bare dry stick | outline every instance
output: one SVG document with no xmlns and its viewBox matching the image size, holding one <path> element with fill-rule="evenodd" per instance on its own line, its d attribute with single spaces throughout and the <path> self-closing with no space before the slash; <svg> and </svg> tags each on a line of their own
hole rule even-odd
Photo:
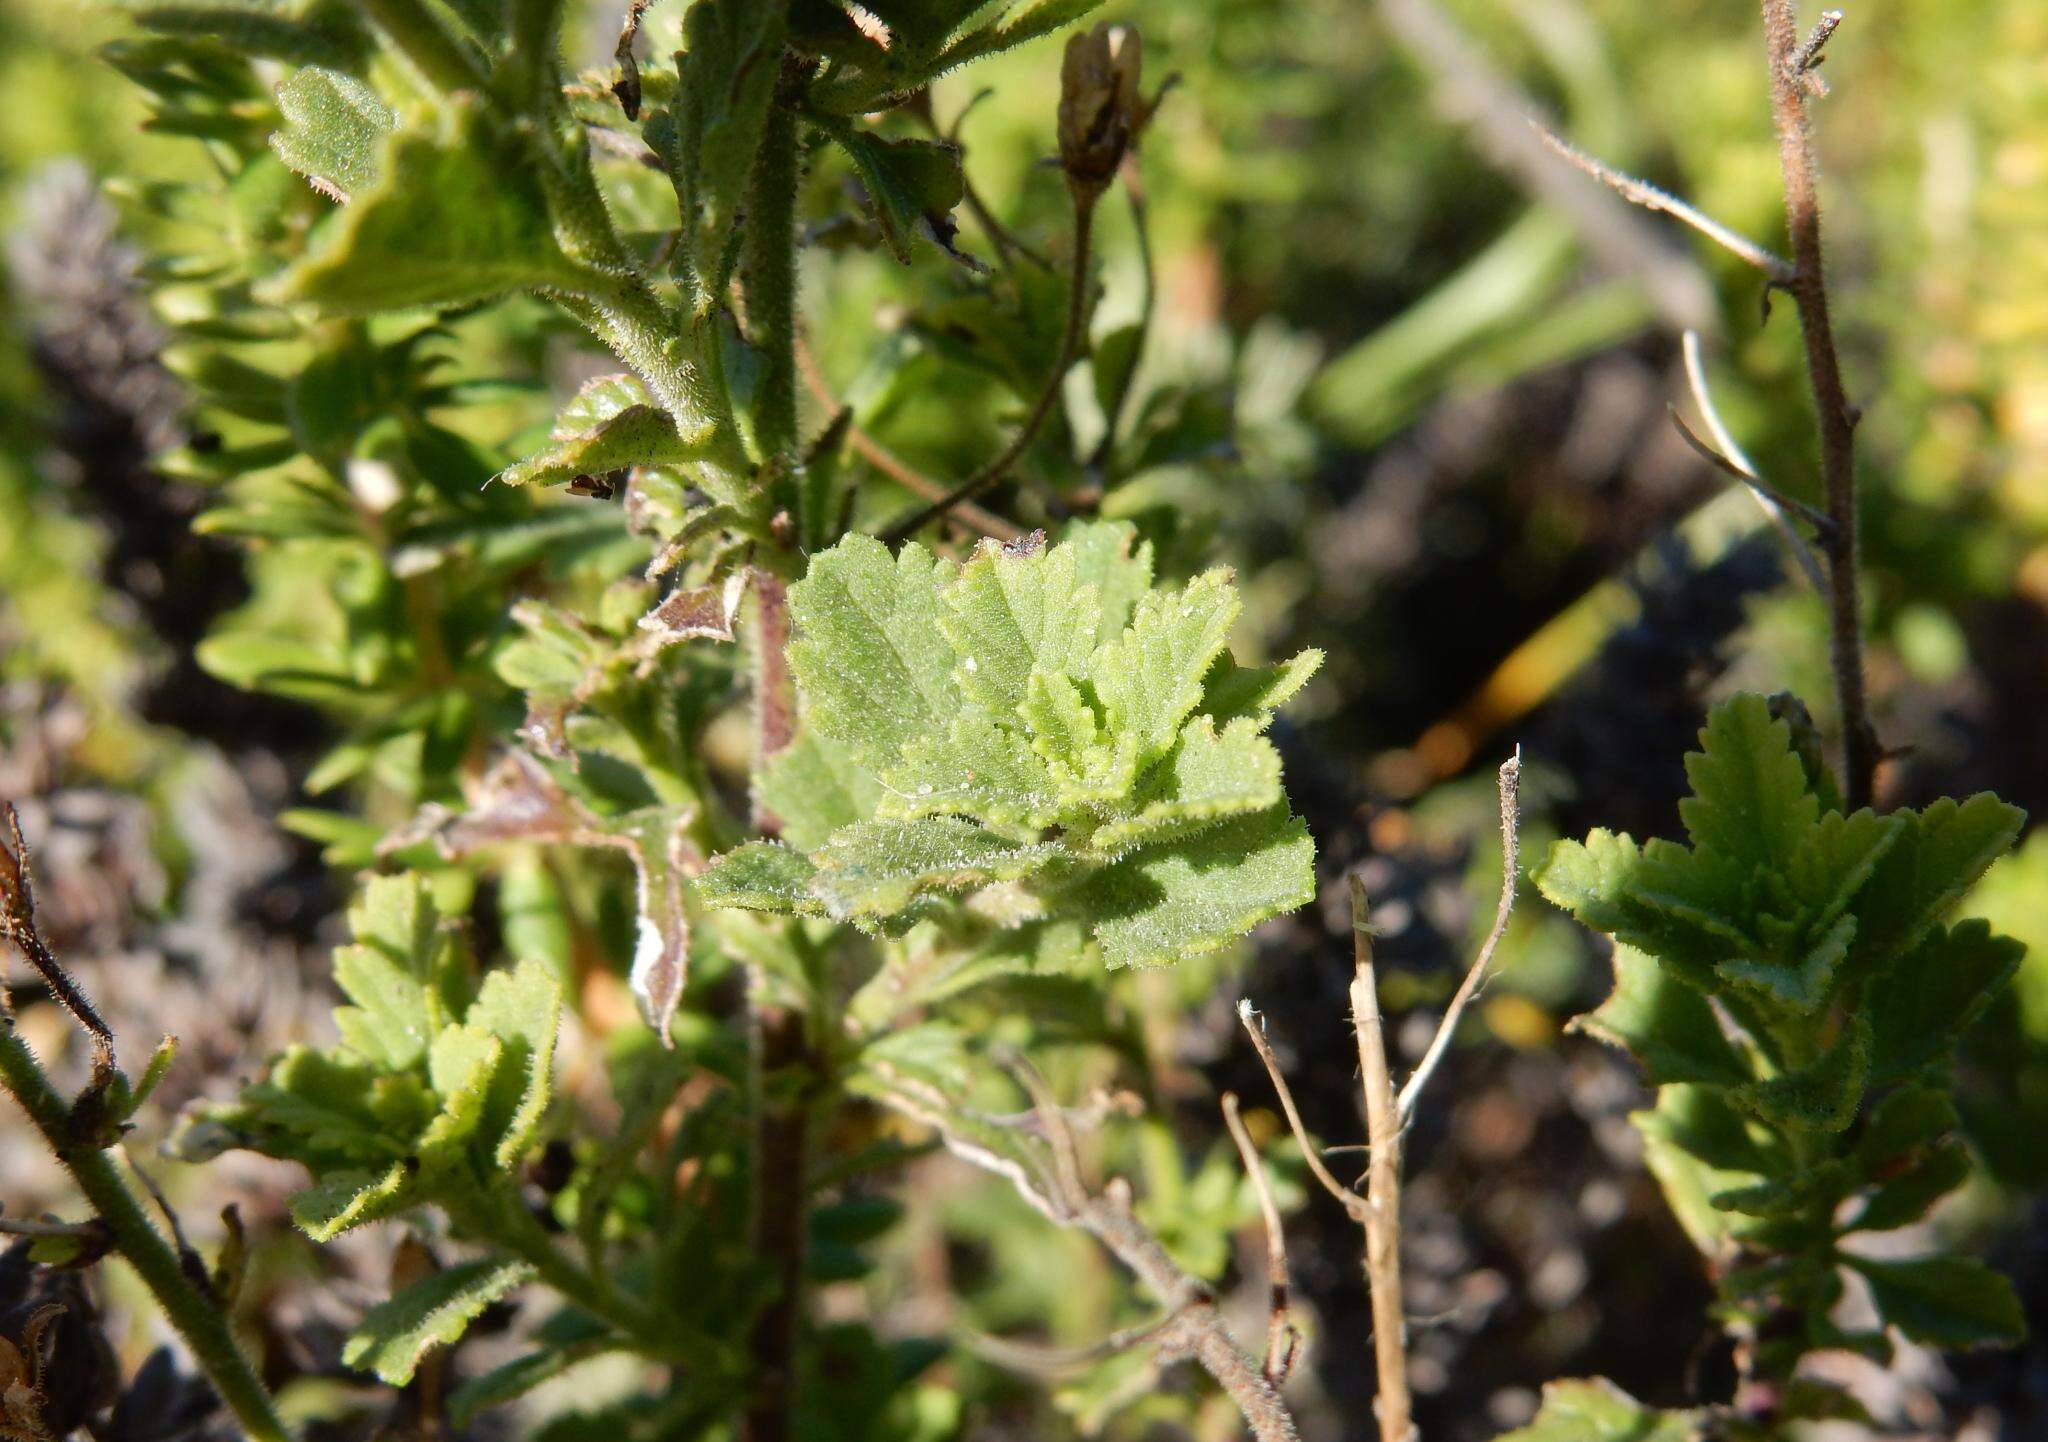
<svg viewBox="0 0 2048 1442">
<path fill-rule="evenodd" d="M 0 818 L 6 825 L 7 839 L 0 842 L 0 941 L 11 943 L 38 974 L 58 1002 L 88 1034 L 94 1051 L 93 1086 L 101 1087 L 111 1080 L 115 1069 L 114 1035 L 81 989 L 77 987 L 43 939 L 37 924 L 30 854 L 13 804 L 0 802 Z"/>
<path fill-rule="evenodd" d="M 911 1119 L 931 1128 L 954 1156 L 1007 1179 L 1029 1205 L 1055 1223 L 1085 1230 L 1120 1260 L 1168 1311 L 1168 1320 L 1155 1335 L 1162 1353 L 1192 1355 L 1234 1402 L 1258 1442 L 1299 1442 L 1299 1431 L 1276 1386 L 1231 1335 L 1207 1286 L 1184 1272 L 1134 1214 L 1128 1184 L 1113 1179 L 1098 1197 L 1078 1188 L 1078 1163 L 1071 1153 L 1072 1135 L 1061 1112 L 1040 1115 L 1039 1124 L 1056 1155 L 1051 1163 L 1027 1165 L 964 1133 L 951 1114 L 949 1099 L 906 1078 L 898 1078 L 878 1099 Z M 1044 1084 L 1025 1071 L 1026 1086 L 1037 1095 Z M 1037 1139 L 1020 1131 L 1022 1145 L 1031 1146 Z"/>
<path fill-rule="evenodd" d="M 1499 812 L 1503 854 L 1501 887 L 1493 926 L 1451 1002 L 1426 1052 L 1399 1094 L 1398 1117 L 1404 1128 L 1413 1114 L 1421 1094 L 1447 1050 L 1463 1012 L 1484 984 L 1496 949 L 1505 932 L 1515 903 L 1518 880 L 1519 813 L 1518 796 L 1521 760 L 1519 746 L 1513 756 L 1498 769 Z M 1364 906 L 1362 883 L 1352 877 L 1354 907 Z M 1364 925 L 1365 912 L 1358 911 L 1353 926 Z M 1377 1150 L 1378 1138 L 1372 1137 L 1372 1144 Z"/>
<path fill-rule="evenodd" d="M 1674 217 L 1779 283 L 1788 285 L 1794 273 L 1791 263 L 1660 188 L 1613 169 L 1570 144 L 1533 117 L 1527 122 L 1552 152 L 1638 206 Z"/>
<path fill-rule="evenodd" d="M 1688 444 L 1715 466 L 1742 482 L 1791 550 L 1805 577 L 1819 594 L 1828 590 L 1819 562 L 1790 519 L 1795 514 L 1818 532 L 1826 530 L 1827 517 L 1801 501 L 1781 493 L 1762 479 L 1750 458 L 1731 433 L 1715 405 L 1705 372 L 1700 333 L 1688 330 L 1683 337 L 1682 353 L 1690 391 L 1713 440 L 1712 447 L 1700 440 L 1673 410 L 1673 422 Z"/>
<path fill-rule="evenodd" d="M 1284 1233 L 1277 1206 L 1261 1160 L 1240 1116 L 1238 1099 L 1234 1093 L 1224 1093 L 1221 1105 L 1226 1124 L 1258 1199 L 1267 1239 L 1267 1263 L 1270 1305 L 1264 1375 L 1277 1386 L 1283 1383 L 1291 1370 L 1301 1336 L 1290 1320 L 1289 1273 Z"/>
<path fill-rule="evenodd" d="M 1710 287 L 1692 262 L 1598 186 L 1555 162 L 1524 121 L 1539 108 L 1494 66 L 1433 0 L 1379 0 L 1379 10 L 1394 35 L 1432 77 L 1441 108 L 1468 125 L 1481 147 L 1532 194 L 1568 222 L 1587 249 L 1611 269 L 1639 277 L 1654 309 L 1671 330 L 1712 327 L 1717 310 Z"/>
<path fill-rule="evenodd" d="M 1320 1151 L 1309 1138 L 1284 1075 L 1264 1033 L 1263 1025 L 1249 1000 L 1240 1000 L 1238 1008 L 1240 1019 L 1269 1075 L 1291 1130 L 1311 1172 L 1326 1191 L 1342 1205 L 1353 1220 L 1363 1224 L 1366 1218 L 1366 1199 L 1338 1180 L 1325 1165 Z"/>
<path fill-rule="evenodd" d="M 1817 163 L 1806 105 L 1812 93 L 1808 75 L 1838 20 L 1824 21 L 1808 46 L 1801 43 L 1793 0 L 1761 0 L 1769 67 L 1772 111 L 1778 141 L 1794 273 L 1787 286 L 1798 311 L 1819 426 L 1823 478 L 1831 530 L 1822 538 L 1829 561 L 1831 659 L 1843 738 L 1845 802 L 1851 812 L 1870 803 L 1881 749 L 1869 714 L 1862 652 L 1857 501 L 1854 447 L 1857 414 L 1847 398 L 1833 332 L 1823 258 Z"/>
<path fill-rule="evenodd" d="M 1378 1393 L 1374 1404 L 1382 1442 L 1413 1442 L 1416 1437 L 1406 1363 L 1406 1325 L 1400 1266 L 1400 1182 L 1402 1121 L 1385 1054 L 1371 944 L 1368 901 L 1362 879 L 1354 872 L 1349 878 L 1356 967 L 1350 993 L 1361 1072 L 1370 1148 L 1366 1220 L 1366 1264 L 1371 1294 Z"/>
</svg>

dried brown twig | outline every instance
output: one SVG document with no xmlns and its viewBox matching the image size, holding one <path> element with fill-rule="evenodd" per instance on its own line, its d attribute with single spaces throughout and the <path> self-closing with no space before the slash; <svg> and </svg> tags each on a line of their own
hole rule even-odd
<svg viewBox="0 0 2048 1442">
<path fill-rule="evenodd" d="M 1807 103 L 1814 95 L 1812 72 L 1842 16 L 1829 11 L 1805 43 L 1799 37 L 1794 0 L 1761 0 L 1769 66 L 1772 112 L 1779 148 L 1794 273 L 1786 285 L 1798 312 L 1819 425 L 1823 481 L 1831 530 L 1822 538 L 1828 559 L 1831 657 L 1844 750 L 1844 798 L 1850 811 L 1870 804 L 1881 747 L 1869 716 L 1862 652 L 1857 501 L 1854 447 L 1858 413 L 1847 398 L 1833 332 L 1822 247 L 1817 164 Z"/>
<path fill-rule="evenodd" d="M 1164 1308 L 1162 1320 L 1088 1348 L 1089 1358 L 1114 1343 L 1155 1345 L 1162 1359 L 1188 1355 L 1201 1365 L 1233 1401 L 1258 1442 L 1298 1442 L 1299 1429 L 1273 1381 L 1230 1333 L 1209 1287 L 1183 1271 L 1135 1215 L 1130 1188 L 1122 1179 L 1112 1179 L 1096 1194 L 1086 1189 L 1068 1110 L 1055 1105 L 1042 1079 L 1026 1066 L 1017 1075 L 1033 1099 L 1045 1142 L 1020 1129 L 1006 1133 L 1002 1148 L 971 1134 L 968 1120 L 957 1115 L 949 1099 L 931 1086 L 897 1074 L 879 1099 L 903 1115 L 933 1130 L 953 1156 L 1009 1181 L 1025 1201 L 1054 1224 L 1086 1231 L 1128 1268 Z"/>
<path fill-rule="evenodd" d="M 1301 1335 L 1290 1319 L 1289 1272 L 1283 1228 L 1271 1187 L 1255 1146 L 1241 1119 L 1238 1098 L 1232 1093 L 1225 1093 L 1220 1102 L 1226 1124 L 1257 1197 L 1266 1234 L 1269 1295 L 1268 1341 L 1263 1372 L 1277 1386 L 1283 1384 L 1292 1369 Z"/>
<path fill-rule="evenodd" d="M 1395 1090 L 1387 1062 L 1371 941 L 1369 902 L 1360 876 L 1349 876 L 1355 968 L 1350 993 L 1368 1136 L 1369 1159 L 1364 1196 L 1337 1180 L 1308 1135 L 1275 1054 L 1249 1001 L 1239 1003 L 1240 1018 L 1269 1076 L 1311 1173 L 1365 1232 L 1366 1270 L 1373 1306 L 1375 1359 L 1379 1389 L 1375 1405 L 1382 1442 L 1413 1442 L 1416 1437 L 1406 1360 L 1406 1329 L 1400 1265 L 1400 1177 L 1403 1132 L 1471 1001 L 1481 992 L 1511 915 L 1518 881 L 1520 748 L 1499 770 L 1499 806 L 1503 850 L 1502 885 L 1493 925 L 1406 1086 Z"/>
<path fill-rule="evenodd" d="M 1451 1002 L 1427 1050 L 1399 1094 L 1399 1115 L 1403 1128 L 1411 1120 L 1420 1096 L 1444 1055 L 1465 1009 L 1483 986 L 1513 910 L 1519 878 L 1519 816 L 1518 801 L 1521 758 L 1518 746 L 1514 755 L 1498 769 L 1499 816 L 1503 850 L 1501 887 L 1494 921 L 1488 935 Z M 1354 878 L 1354 897 L 1362 896 L 1358 881 Z"/>
<path fill-rule="evenodd" d="M 30 855 L 14 805 L 0 803 L 0 818 L 6 825 L 7 839 L 0 842 L 0 939 L 12 944 L 37 972 L 54 997 L 89 1035 L 94 1051 L 93 1077 L 96 1088 L 111 1080 L 115 1069 L 114 1035 L 81 989 L 74 983 L 45 942 L 37 925 Z"/>
<path fill-rule="evenodd" d="M 1406 1359 L 1407 1321 L 1403 1300 L 1400 1249 L 1401 1112 L 1391 1080 L 1384 1045 L 1372 951 L 1368 901 L 1362 879 L 1354 872 L 1349 878 L 1355 963 L 1350 995 L 1361 1072 L 1370 1149 L 1366 1222 L 1366 1268 L 1370 1287 L 1378 1390 L 1374 1405 L 1382 1442 L 1413 1442 L 1416 1437 Z M 1456 1018 L 1448 1014 L 1437 1036 L 1447 1036 Z M 1483 962 L 1470 975 L 1482 972 Z"/>
<path fill-rule="evenodd" d="M 1686 202 L 1653 185 L 1613 169 L 1564 140 L 1532 117 L 1527 124 L 1553 153 L 1639 207 L 1672 216 L 1769 276 L 1777 284 L 1789 284 L 1795 272 L 1791 263 L 1717 221 Z"/>
</svg>

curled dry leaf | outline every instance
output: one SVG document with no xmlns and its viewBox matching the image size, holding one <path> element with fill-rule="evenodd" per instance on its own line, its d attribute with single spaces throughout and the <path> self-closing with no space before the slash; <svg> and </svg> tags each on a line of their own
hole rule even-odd
<svg viewBox="0 0 2048 1442">
<path fill-rule="evenodd" d="M 604 848 L 625 852 L 633 861 L 637 878 L 638 935 L 629 984 L 645 1019 L 667 1045 L 671 1020 L 686 983 L 693 900 L 687 880 L 703 870 L 705 860 L 690 836 L 695 810 L 660 806 L 609 818 L 600 817 L 562 787 L 535 756 L 513 750 L 469 788 L 465 809 L 436 805 L 424 806 L 410 824 L 392 833 L 379 849 L 387 855 L 428 840 L 451 859 L 492 844 L 522 842 Z"/>
</svg>

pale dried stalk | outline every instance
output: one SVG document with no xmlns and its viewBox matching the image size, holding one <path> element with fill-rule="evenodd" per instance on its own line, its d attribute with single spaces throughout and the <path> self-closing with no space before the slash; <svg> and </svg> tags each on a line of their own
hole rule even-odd
<svg viewBox="0 0 2048 1442">
<path fill-rule="evenodd" d="M 1781 284 L 1789 284 L 1794 272 L 1791 263 L 1682 200 L 1649 183 L 1615 170 L 1575 147 L 1532 117 L 1528 124 L 1552 152 L 1637 206 L 1674 217 Z"/>
<path fill-rule="evenodd" d="M 1349 877 L 1356 967 L 1350 993 L 1362 1079 L 1370 1153 L 1366 1202 L 1366 1265 L 1371 1294 L 1378 1393 L 1374 1404 L 1382 1442 L 1414 1442 L 1415 1432 L 1406 1360 L 1406 1324 L 1400 1266 L 1400 1182 L 1402 1121 L 1385 1054 L 1370 937 L 1369 904 L 1361 878 L 1355 872 Z"/>
<path fill-rule="evenodd" d="M 1230 1397 L 1258 1442 L 1299 1442 L 1299 1430 L 1277 1388 L 1228 1331 L 1210 1289 L 1183 1271 L 1133 1213 L 1129 1186 L 1120 1179 L 1112 1180 L 1098 1196 L 1079 1188 L 1079 1165 L 1064 1110 L 1041 1106 L 1038 1120 L 1054 1154 L 1049 1165 L 1028 1167 L 962 1134 L 951 1118 L 946 1097 L 900 1076 L 878 1100 L 934 1131 L 954 1156 L 1008 1180 L 1028 1204 L 1052 1221 L 1087 1232 L 1123 1263 L 1168 1311 L 1167 1321 L 1152 1337 L 1164 1355 L 1191 1355 Z M 1036 1074 L 1024 1069 L 1019 1076 L 1036 1101 L 1051 1102 Z"/>
<path fill-rule="evenodd" d="M 1411 1118 L 1422 1093 L 1447 1050 L 1463 1013 L 1487 978 L 1496 949 L 1504 935 L 1514 906 L 1519 875 L 1519 819 L 1518 796 L 1521 759 L 1519 746 L 1513 756 L 1498 769 L 1498 790 L 1503 857 L 1501 886 L 1493 926 L 1447 1010 L 1425 1054 L 1399 1094 L 1398 1113 L 1403 1127 Z M 1354 876 L 1352 880 L 1354 905 L 1363 904 L 1362 883 Z M 1363 911 L 1354 920 L 1354 925 L 1364 925 Z"/>
<path fill-rule="evenodd" d="M 1278 1208 L 1258 1152 L 1241 1118 L 1237 1096 L 1226 1092 L 1220 1100 L 1225 1122 L 1258 1199 L 1267 1240 L 1267 1263 L 1269 1294 L 1268 1342 L 1263 1372 L 1276 1385 L 1283 1383 L 1293 1364 L 1301 1334 L 1290 1321 L 1289 1271 L 1284 1234 Z"/>
</svg>

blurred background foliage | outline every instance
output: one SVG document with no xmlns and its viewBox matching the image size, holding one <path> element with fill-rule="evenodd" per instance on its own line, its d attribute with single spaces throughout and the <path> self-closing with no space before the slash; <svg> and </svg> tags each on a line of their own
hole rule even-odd
<svg viewBox="0 0 2048 1442">
<path fill-rule="evenodd" d="M 1213 556 L 1236 564 L 1248 604 L 1237 650 L 1253 660 L 1320 645 L 1330 658 L 1282 730 L 1290 790 L 1317 833 L 1326 878 L 1363 864 L 1378 904 L 1398 1044 L 1417 1049 L 1491 905 L 1491 769 L 1518 742 L 1528 759 L 1526 854 L 1589 825 L 1671 832 L 1684 752 L 1711 697 L 1741 687 L 1827 698 L 1822 610 L 1759 511 L 1681 444 L 1667 408 L 1691 411 L 1677 332 L 1699 328 L 1719 409 L 1767 477 L 1796 496 L 1815 494 L 1811 418 L 1792 315 L 1739 263 L 1659 219 L 1630 217 L 1633 263 L 1594 202 L 1546 203 L 1469 94 L 1477 63 L 1501 73 L 1576 143 L 1773 245 L 1783 229 L 1754 8 L 1730 0 L 1116 0 L 1104 15 L 1140 27 L 1153 74 L 1181 77 L 1144 144 L 1143 213 L 1112 196 L 1102 210 L 1095 366 L 1136 366 L 1114 513 L 1140 519 L 1177 572 Z M 421 600 L 336 554 L 267 549 L 246 497 L 210 486 L 208 452 L 239 443 L 233 376 L 192 374 L 177 341 L 207 319 L 145 304 L 141 258 L 254 242 L 312 199 L 242 195 L 184 214 L 151 202 L 154 181 L 206 180 L 205 147 L 149 128 L 139 96 L 95 52 L 124 32 L 118 12 L 61 0 L 0 0 L 0 518 L 0 791 L 43 808 L 52 888 L 73 896 L 74 958 L 116 1011 L 187 1010 L 187 1028 L 247 1027 L 200 1050 L 227 1074 L 298 1027 L 342 894 L 331 863 L 361 864 L 366 840 L 327 806 L 339 787 L 385 825 L 446 794 L 446 771 L 512 693 L 420 653 L 382 659 L 406 684 L 360 703 L 267 662 L 282 642 L 361 668 L 347 641 L 360 610 Z M 1988 788 L 2041 814 L 2048 787 L 2048 10 L 2015 0 L 1900 0 L 1854 13 L 1830 49 L 1821 136 L 1835 289 L 1852 389 L 1862 402 L 1873 679 L 1894 805 Z M 1627 1068 L 1563 1027 L 1604 989 L 1600 951 L 1531 897 L 1516 918 L 1510 964 L 1411 1147 L 1417 1374 L 1429 1436 L 1477 1439 L 1527 1417 L 1542 1379 L 1597 1370 L 1659 1403 L 1716 1386 L 1696 1262 L 1641 1172 L 1623 1115 L 1639 1098 Z M 1248 959 L 1126 979 L 1125 1047 L 1169 1106 L 1118 1153 L 1194 1271 L 1221 1276 L 1257 1250 L 1235 1160 L 1214 1126 L 1216 1089 L 1266 1094 L 1228 1010 L 1240 989 L 1273 1015 L 1315 1130 L 1341 1140 L 1355 1128 L 1334 890 L 1328 904 L 1264 932 Z M 907 269 L 822 223 L 805 257 L 805 314 L 821 392 L 846 400 L 864 431 L 927 475 L 961 476 L 998 448 L 1014 401 L 1003 380 L 1044 373 L 1048 332 L 999 314 L 932 250 Z M 526 449 L 593 362 L 539 306 L 512 303 L 424 339 L 438 385 L 467 388 L 435 455 L 398 457 L 444 488 L 433 525 L 518 521 L 532 544 L 472 560 L 430 604 L 483 633 L 502 623 L 498 577 L 537 564 L 572 591 L 623 538 L 574 497 L 477 492 L 475 483 Z M 2048 1331 L 2048 1219 L 2028 1197 L 2048 1176 L 2048 846 L 2038 835 L 1994 872 L 1970 907 L 2034 946 L 2021 980 L 1969 1050 L 1970 1119 L 1986 1175 L 1937 1225 L 2018 1274 L 2039 1336 Z M 879 1311 L 914 1315 L 952 1286 L 981 1331 L 1050 1315 L 1060 1341 L 1084 1341 L 1131 1314 L 1123 1289 L 1085 1246 L 1047 1239 L 1009 1196 L 953 1181 L 916 1198 Z M 1049 167 L 1058 57 L 1041 43 L 934 88 L 933 121 L 960 138 L 979 201 L 1031 247 L 1062 249 L 1063 181 Z M 2019 1439 L 2048 1424 L 2048 1366 L 2038 1341 L 2024 1355 L 1910 1363 L 1868 1393 L 1897 1424 Z M 1293 1223 L 1322 1427 L 1364 1435 L 1366 1308 L 1345 1223 L 1317 1204 Z M 1061 1390 L 1062 1425 L 1218 1433 L 1219 1421 L 1116 1363 Z M 930 1434 L 1042 1435 L 1051 1424 L 1002 1371 L 957 1359 Z M 1085 370 L 1070 389 L 1075 481 L 1094 447 Z M 609 57 L 617 7 L 592 6 L 582 31 L 592 65 Z M 820 163 L 809 213 L 846 212 L 843 172 Z M 590 903 L 616 936 L 630 920 L 615 899 Z M 990 236 L 963 215 L 962 246 L 986 256 Z"/>
</svg>

